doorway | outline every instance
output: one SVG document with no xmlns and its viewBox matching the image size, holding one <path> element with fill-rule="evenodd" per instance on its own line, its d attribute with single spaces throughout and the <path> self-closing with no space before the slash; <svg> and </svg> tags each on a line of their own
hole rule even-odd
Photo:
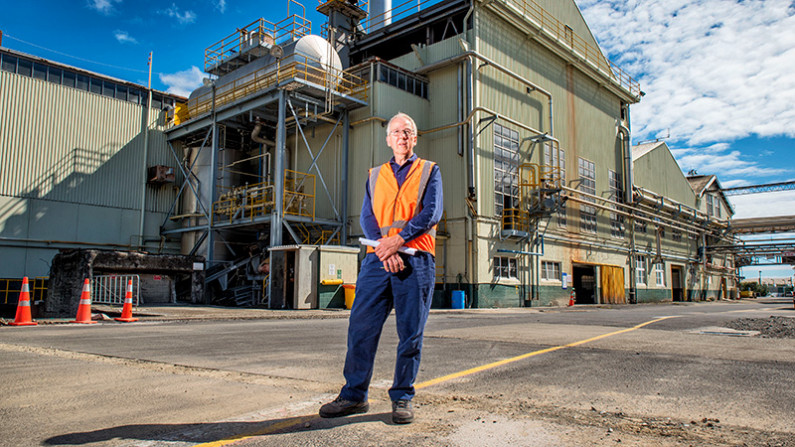
<svg viewBox="0 0 795 447">
<path fill-rule="evenodd" d="M 678 266 L 671 266 L 671 275 L 672 297 L 673 302 L 679 302 L 684 301 L 684 292 L 683 281 L 682 268 Z"/>
<path fill-rule="evenodd" d="M 576 297 L 575 304 L 597 304 L 596 295 L 596 275 L 595 266 L 581 265 L 573 265 L 573 271 L 572 286 L 576 293 Z"/>
</svg>

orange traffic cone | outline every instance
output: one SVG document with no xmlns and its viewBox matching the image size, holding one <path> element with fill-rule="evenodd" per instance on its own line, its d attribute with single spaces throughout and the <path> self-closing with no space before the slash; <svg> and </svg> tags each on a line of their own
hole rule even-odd
<svg viewBox="0 0 795 447">
<path fill-rule="evenodd" d="M 128 284 L 121 317 L 115 318 L 115 320 L 123 322 L 134 322 L 139 320 L 132 317 L 132 288 L 133 290 L 132 280 L 128 280 Z"/>
<path fill-rule="evenodd" d="M 76 318 L 72 323 L 89 324 L 96 324 L 97 322 L 91 320 L 91 292 L 89 280 L 90 279 L 86 278 L 84 284 L 80 300 Z"/>
<path fill-rule="evenodd" d="M 10 325 L 15 326 L 33 326 L 38 324 L 32 321 L 31 315 L 28 277 L 23 278 L 22 286 L 18 302 L 15 319 Z"/>
</svg>

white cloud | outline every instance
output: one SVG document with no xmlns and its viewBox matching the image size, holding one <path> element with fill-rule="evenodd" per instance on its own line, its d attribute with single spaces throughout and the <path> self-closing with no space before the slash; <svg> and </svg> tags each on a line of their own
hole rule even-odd
<svg viewBox="0 0 795 447">
<path fill-rule="evenodd" d="M 676 0 L 656 1 L 621 0 L 580 0 L 578 4 L 603 49 L 623 68 L 637 76 L 646 95 L 641 102 L 632 107 L 633 132 L 640 139 L 654 138 L 671 130 L 673 140 L 695 145 L 719 141 L 729 141 L 753 135 L 762 137 L 777 136 L 795 137 L 795 64 L 795 9 L 791 0 Z"/>
<path fill-rule="evenodd" d="M 89 8 L 93 9 L 103 14 L 108 15 L 112 13 L 114 9 L 114 4 L 122 2 L 120 0 L 89 0 L 88 3 Z"/>
<path fill-rule="evenodd" d="M 123 43 L 137 44 L 138 42 L 135 38 L 131 36 L 125 31 L 120 30 L 116 30 L 115 32 L 114 30 L 114 36 L 119 43 L 125 44 Z"/>
<path fill-rule="evenodd" d="M 781 191 L 779 192 L 761 193 L 729 196 L 728 198 L 735 210 L 734 218 L 768 217 L 771 216 L 790 216 L 795 214 L 795 191 Z"/>
<path fill-rule="evenodd" d="M 785 165 L 774 168 L 767 168 L 762 166 L 757 162 L 750 160 L 740 152 L 736 150 L 730 150 L 730 145 L 726 143 L 718 143 L 707 146 L 695 148 L 691 147 L 671 149 L 671 151 L 683 172 L 695 170 L 703 174 L 718 174 L 722 187 L 746 185 L 761 183 L 756 180 L 748 181 L 748 179 L 764 176 L 776 176 L 790 172 L 789 167 Z"/>
<path fill-rule="evenodd" d="M 217 0 L 216 3 L 216 9 L 218 9 L 221 13 L 225 13 L 226 9 L 226 0 Z"/>
<path fill-rule="evenodd" d="M 176 4 L 172 3 L 171 7 L 161 12 L 168 16 L 176 19 L 180 25 L 184 25 L 192 23 L 196 21 L 197 15 L 193 11 L 189 10 L 182 12 Z"/>
<path fill-rule="evenodd" d="M 167 92 L 170 93 L 187 97 L 194 90 L 202 85 L 202 81 L 207 75 L 201 71 L 198 67 L 193 66 L 189 69 L 170 74 L 160 74 L 159 77 L 161 82 L 168 86 Z"/>
</svg>

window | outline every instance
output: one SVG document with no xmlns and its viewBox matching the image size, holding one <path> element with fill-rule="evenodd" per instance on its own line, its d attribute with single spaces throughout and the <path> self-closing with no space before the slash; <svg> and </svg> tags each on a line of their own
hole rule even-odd
<svg viewBox="0 0 795 447">
<path fill-rule="evenodd" d="M 498 124 L 494 124 L 494 167 L 495 201 L 495 212 L 497 216 L 502 216 L 505 209 L 517 208 L 518 204 L 518 161 L 519 136 L 518 132 Z"/>
<path fill-rule="evenodd" d="M 24 76 L 32 76 L 33 65 L 31 61 L 23 59 L 18 59 L 18 66 L 17 73 Z"/>
<path fill-rule="evenodd" d="M 644 256 L 638 255 L 636 258 L 636 284 L 642 285 L 646 285 L 646 264 L 645 266 L 646 261 Z"/>
<path fill-rule="evenodd" d="M 494 257 L 494 275 L 495 279 L 517 279 L 517 258 L 501 257 Z"/>
<path fill-rule="evenodd" d="M 707 195 L 705 196 L 706 200 L 707 210 L 707 215 L 709 216 L 713 216 L 714 212 L 713 208 L 712 197 L 711 195 Z"/>
<path fill-rule="evenodd" d="M 654 263 L 655 267 L 656 285 L 659 286 L 664 287 L 665 285 L 665 274 L 664 263 Z"/>
<path fill-rule="evenodd" d="M 565 151 L 562 149 L 556 149 L 549 144 L 544 147 L 544 164 L 553 168 L 560 168 L 560 179 L 561 185 L 566 185 L 566 178 Z M 561 204 L 557 213 L 558 226 L 567 226 L 567 215 L 566 204 L 565 202 Z"/>
<path fill-rule="evenodd" d="M 588 194 L 596 195 L 595 174 L 595 164 L 582 158 L 579 158 L 579 175 L 581 180 L 580 185 L 580 190 Z M 597 233 L 596 208 L 592 206 L 580 204 L 580 228 L 582 232 Z M 584 196 L 584 200 L 593 202 L 595 200 Z"/>
<path fill-rule="evenodd" d="M 541 275 L 541 279 L 548 280 L 554 280 L 561 281 L 561 270 L 559 262 L 542 261 Z"/>
<path fill-rule="evenodd" d="M 635 224 L 634 222 L 635 230 L 636 232 L 641 233 L 647 233 L 647 223 L 645 220 L 635 219 Z M 646 217 L 645 214 L 639 212 L 635 214 L 637 217 L 644 218 Z"/>
<path fill-rule="evenodd" d="M 608 170 L 609 177 L 610 199 L 619 203 L 623 203 L 624 200 L 623 193 L 624 195 L 621 175 L 614 171 Z M 625 238 L 625 233 L 624 216 L 617 213 L 610 213 L 611 236 L 618 238 Z M 619 207 L 613 205 L 612 207 L 616 209 Z"/>
<path fill-rule="evenodd" d="M 54 67 L 49 67 L 48 72 L 48 81 L 53 83 L 60 84 L 61 82 L 62 70 Z"/>
<path fill-rule="evenodd" d="M 117 85 L 116 88 L 116 99 L 125 100 L 127 100 L 127 87 L 119 85 Z"/>
<path fill-rule="evenodd" d="M 416 76 L 387 65 L 379 63 L 377 64 L 378 76 L 375 78 L 380 82 L 386 83 L 399 89 L 427 99 L 427 82 Z"/>
<path fill-rule="evenodd" d="M 33 76 L 35 79 L 46 80 L 47 78 L 47 66 L 39 63 L 34 63 L 33 66 Z"/>
<path fill-rule="evenodd" d="M 96 78 L 91 78 L 90 81 L 90 92 L 98 94 L 102 94 L 102 81 Z"/>
<path fill-rule="evenodd" d="M 17 58 L 13 56 L 10 56 L 6 54 L 2 54 L 2 70 L 14 73 L 16 73 L 17 67 Z"/>
<path fill-rule="evenodd" d="M 672 232 L 671 237 L 673 241 L 681 241 L 682 239 L 682 232 L 681 230 L 673 229 Z"/>
<path fill-rule="evenodd" d="M 115 96 L 115 86 L 112 82 L 106 81 L 104 81 L 103 84 L 102 93 L 104 96 L 113 97 Z"/>
<path fill-rule="evenodd" d="M 74 88 L 75 86 L 76 88 L 76 74 L 73 72 L 68 71 L 64 71 L 63 74 L 63 85 Z"/>
<path fill-rule="evenodd" d="M 87 91 L 89 90 L 89 80 L 88 76 L 87 76 L 79 74 L 77 76 L 76 84 L 76 88 Z"/>
</svg>

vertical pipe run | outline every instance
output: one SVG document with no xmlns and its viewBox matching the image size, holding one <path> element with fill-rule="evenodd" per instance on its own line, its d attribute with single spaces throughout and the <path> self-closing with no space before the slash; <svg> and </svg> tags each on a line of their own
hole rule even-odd
<svg viewBox="0 0 795 447">
<path fill-rule="evenodd" d="M 272 212 L 270 242 L 270 246 L 277 246 L 282 244 L 283 228 L 282 230 L 284 185 L 284 155 L 286 147 L 286 128 L 285 124 L 286 108 L 285 90 L 280 90 L 279 95 L 276 143 L 274 162 L 274 171 L 273 175 L 274 183 L 274 207 Z"/>
<path fill-rule="evenodd" d="M 139 247 L 143 248 L 144 241 L 146 202 L 148 174 L 147 164 L 148 160 L 149 128 L 151 102 L 152 100 L 151 78 L 152 70 L 152 52 L 150 52 L 148 63 L 148 97 L 146 105 L 144 108 L 144 144 L 142 162 L 143 175 L 141 176 L 143 180 L 143 184 L 141 192 L 141 204 L 139 226 Z"/>
<path fill-rule="evenodd" d="M 214 261 L 214 243 L 215 243 L 212 225 L 213 213 L 213 205 L 217 198 L 217 175 L 218 145 L 219 140 L 218 135 L 218 131 L 216 107 L 216 86 L 213 81 L 212 88 L 212 133 L 210 169 L 210 198 L 209 219 L 207 223 L 207 256 L 206 261 L 208 267 L 212 266 Z"/>
<path fill-rule="evenodd" d="M 346 107 L 343 111 L 343 125 L 342 158 L 340 175 L 341 179 L 341 219 L 342 223 L 341 234 L 341 245 L 347 244 L 348 236 L 348 174 L 349 152 L 349 136 L 350 124 L 349 113 Z"/>
</svg>

